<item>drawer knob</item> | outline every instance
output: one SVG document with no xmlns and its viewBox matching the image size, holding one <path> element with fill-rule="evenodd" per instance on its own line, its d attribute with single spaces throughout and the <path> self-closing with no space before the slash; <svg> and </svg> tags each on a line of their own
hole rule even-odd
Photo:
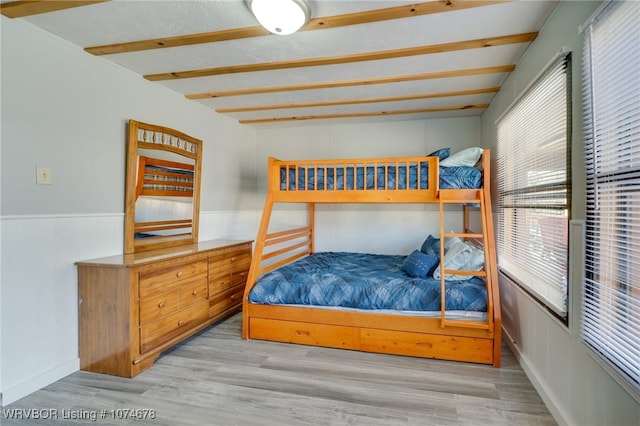
<svg viewBox="0 0 640 426">
<path fill-rule="evenodd" d="M 179 327 L 184 325 L 185 321 L 184 323 L 184 320 L 179 320 L 177 324 Z"/>
<path fill-rule="evenodd" d="M 198 290 L 196 289 L 197 290 L 193 290 L 192 295 L 195 296 L 197 295 Z"/>
<path fill-rule="evenodd" d="M 160 308 L 163 308 L 165 306 L 165 302 L 162 301 L 158 303 L 158 307 Z"/>
<path fill-rule="evenodd" d="M 134 359 L 132 362 L 133 365 L 136 365 L 140 363 L 141 361 L 141 359 L 137 358 L 138 359 Z"/>
<path fill-rule="evenodd" d="M 229 260 L 232 262 L 234 262 L 236 258 L 234 257 L 233 257 Z"/>
<path fill-rule="evenodd" d="M 181 277 L 183 273 L 182 271 L 178 271 L 176 274 L 177 277 Z"/>
</svg>

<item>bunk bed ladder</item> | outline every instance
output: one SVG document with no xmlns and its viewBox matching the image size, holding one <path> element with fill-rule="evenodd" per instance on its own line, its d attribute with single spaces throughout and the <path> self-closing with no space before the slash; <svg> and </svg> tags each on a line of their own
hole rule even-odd
<svg viewBox="0 0 640 426">
<path fill-rule="evenodd" d="M 492 297 L 489 293 L 489 286 L 487 286 L 487 321 L 479 321 L 457 320 L 446 318 L 445 281 L 446 275 L 462 275 L 483 277 L 486 282 L 489 278 L 487 265 L 491 265 L 490 250 L 491 244 L 488 240 L 488 225 L 487 220 L 492 220 L 487 214 L 485 203 L 485 195 L 483 189 L 471 190 L 462 190 L 458 189 L 450 190 L 445 189 L 439 191 L 440 243 L 440 251 L 441 265 L 445 265 L 445 242 L 446 238 L 458 237 L 464 239 L 481 240 L 484 249 L 485 269 L 478 271 L 441 269 L 440 277 L 441 283 L 441 327 L 454 326 L 482 329 L 493 330 L 493 310 Z M 459 204 L 463 206 L 464 216 L 464 232 L 446 232 L 444 223 L 445 213 L 444 204 Z M 471 232 L 469 224 L 469 204 L 478 204 L 481 218 L 481 232 Z"/>
</svg>

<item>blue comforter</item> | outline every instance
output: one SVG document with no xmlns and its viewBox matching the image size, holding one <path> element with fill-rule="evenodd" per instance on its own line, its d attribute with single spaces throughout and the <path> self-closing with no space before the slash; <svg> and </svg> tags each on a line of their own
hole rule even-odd
<svg viewBox="0 0 640 426">
<path fill-rule="evenodd" d="M 288 169 L 288 190 L 312 190 L 316 188 L 320 190 L 325 190 L 325 179 L 327 190 L 354 189 L 354 173 L 355 175 L 355 189 L 363 189 L 365 181 L 365 167 L 327 168 L 329 169 L 320 168 L 296 169 L 292 168 Z M 408 168 L 408 182 L 407 180 L 407 167 L 390 167 L 380 166 L 376 167 L 370 166 L 366 167 L 366 189 L 398 189 L 428 189 L 428 162 L 421 163 L 418 184 L 418 167 L 414 165 Z M 439 175 L 440 189 L 465 189 L 480 188 L 482 181 L 482 172 L 476 167 L 454 166 L 452 167 L 440 167 Z M 280 190 L 287 190 L 287 170 L 283 166 L 280 170 Z M 346 176 L 346 189 L 345 186 L 345 174 Z"/>
<path fill-rule="evenodd" d="M 250 293 L 249 298 L 250 303 L 269 304 L 293 304 L 355 308 L 373 310 L 382 309 L 408 311 L 440 311 L 440 281 L 432 278 L 411 278 L 400 269 L 405 256 L 336 252 L 319 252 L 265 274 L 257 283 Z M 468 280 L 446 283 L 446 310 L 461 310 L 486 312 L 486 288 L 482 279 L 475 277 Z"/>
</svg>

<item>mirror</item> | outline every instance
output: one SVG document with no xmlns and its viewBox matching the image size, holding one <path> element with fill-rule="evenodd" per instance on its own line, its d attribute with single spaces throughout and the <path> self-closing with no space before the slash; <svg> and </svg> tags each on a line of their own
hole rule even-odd
<svg viewBox="0 0 640 426">
<path fill-rule="evenodd" d="M 196 243 L 198 239 L 199 197 L 202 150 L 202 141 L 170 128 L 129 120 L 126 168 L 125 233 L 125 254 L 133 253 L 155 249 Z"/>
</svg>

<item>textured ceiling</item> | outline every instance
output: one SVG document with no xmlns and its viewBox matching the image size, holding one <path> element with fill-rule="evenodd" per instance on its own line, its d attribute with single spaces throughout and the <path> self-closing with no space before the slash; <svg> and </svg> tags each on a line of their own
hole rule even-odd
<svg viewBox="0 0 640 426">
<path fill-rule="evenodd" d="M 100 53 L 100 46 L 131 42 L 160 39 L 141 50 L 121 51 L 122 46 L 109 47 L 117 52 L 100 55 L 105 60 L 112 61 L 143 76 L 154 84 L 162 84 L 192 99 L 248 125 L 288 125 L 301 121 L 313 123 L 420 119 L 480 115 L 556 6 L 557 1 L 441 1 L 421 3 L 398 1 L 323 0 L 310 2 L 312 20 L 305 30 L 288 36 L 269 35 L 261 31 L 243 0 L 189 1 L 148 1 L 114 0 L 15 18 L 26 20 L 87 50 L 87 55 Z M 207 37 L 227 38 L 247 27 L 251 36 L 221 41 L 187 44 L 195 37 L 175 37 L 206 33 Z M 377 22 L 364 12 L 389 9 L 373 16 L 384 16 Z M 2 1 L 4 15 L 12 3 Z M 360 24 L 340 25 L 345 18 Z M 399 14 L 409 17 L 394 18 Z"/>
</svg>

